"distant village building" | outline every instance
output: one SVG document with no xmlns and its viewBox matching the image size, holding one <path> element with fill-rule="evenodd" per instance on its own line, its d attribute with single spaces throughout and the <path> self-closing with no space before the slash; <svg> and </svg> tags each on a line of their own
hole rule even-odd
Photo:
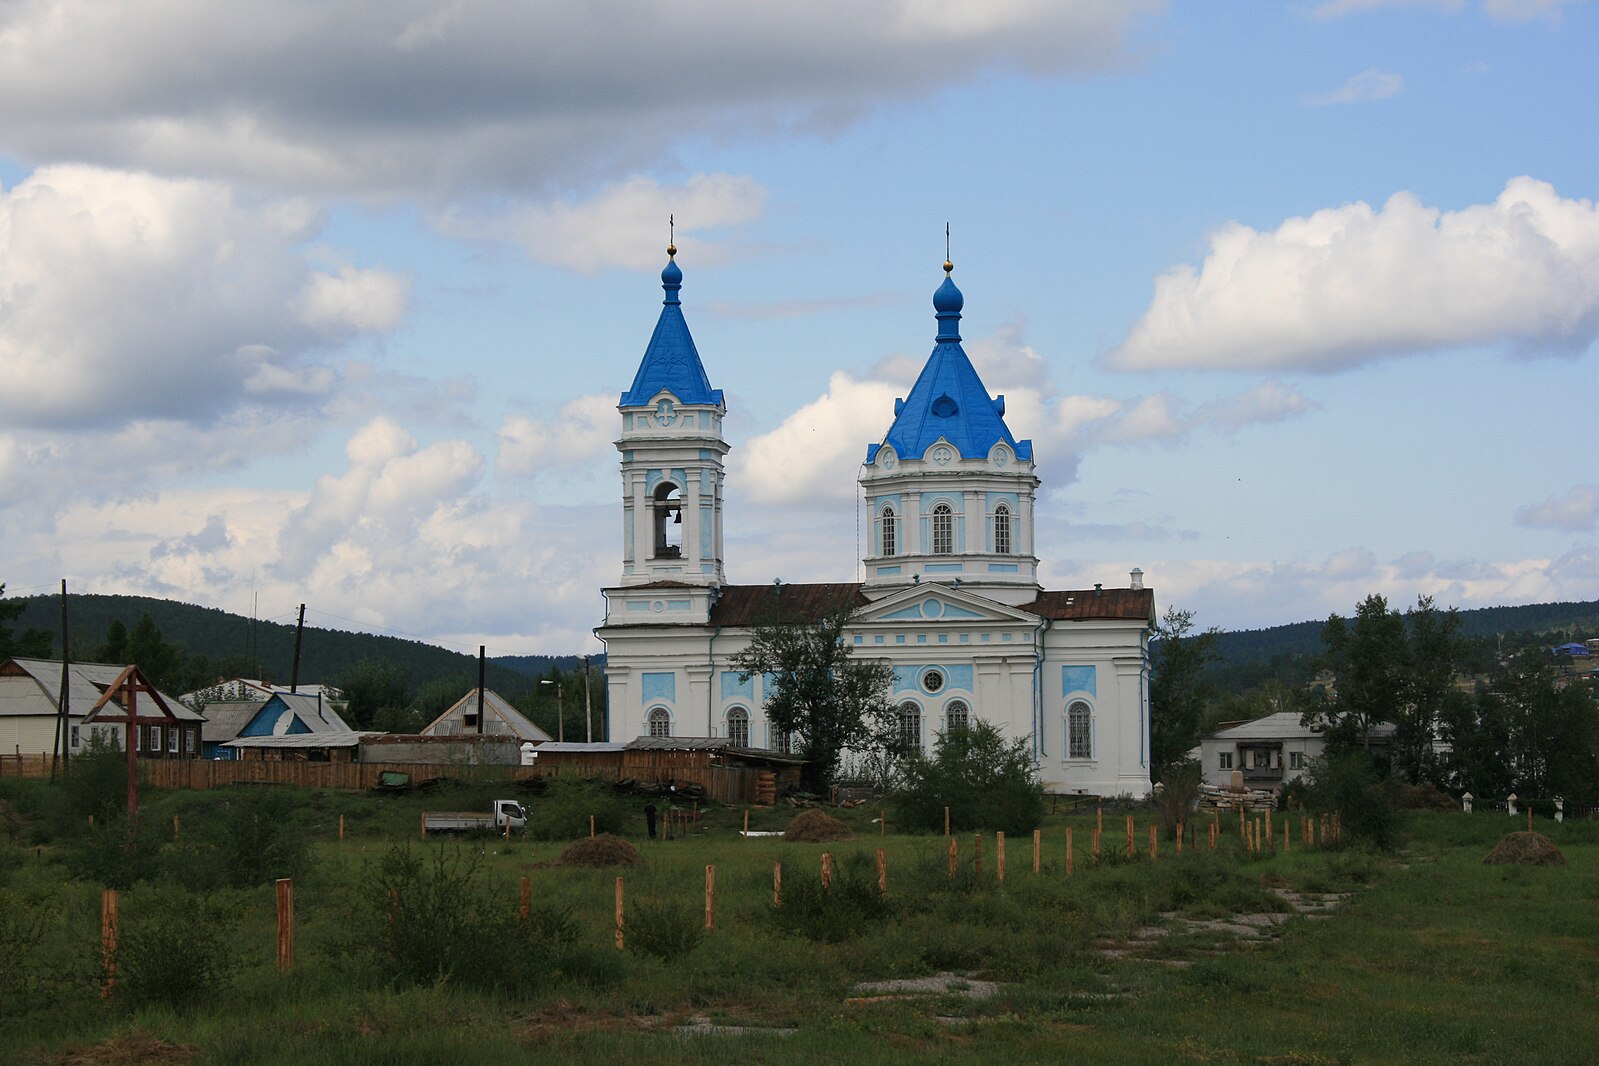
<svg viewBox="0 0 1599 1066">
<path fill-rule="evenodd" d="M 766 720 L 766 678 L 741 678 L 732 658 L 749 644 L 754 627 L 780 609 L 803 621 L 843 607 L 856 612 L 849 638 L 856 656 L 889 661 L 901 735 L 910 744 L 928 751 L 940 733 L 986 719 L 1009 736 L 1028 738 L 1046 787 L 1053 791 L 1143 795 L 1149 792 L 1149 639 L 1155 620 L 1154 596 L 1135 569 L 1127 587 L 1045 591 L 1038 580 L 1034 508 L 1038 484 L 1032 442 L 1012 436 L 1002 396 L 990 396 L 962 347 L 959 326 L 964 298 L 948 273 L 934 296 L 936 343 L 914 387 L 896 404 L 887 430 L 866 446 L 859 482 L 867 513 L 863 583 L 729 585 L 724 570 L 725 395 L 709 382 L 679 305 L 683 274 L 673 258 L 663 270 L 664 306 L 632 385 L 621 397 L 621 583 L 605 589 L 606 617 L 596 633 L 605 644 L 611 739 L 720 737 L 733 747 L 789 750 L 794 743 Z"/>
<path fill-rule="evenodd" d="M 1244 788 L 1275 790 L 1305 775 L 1311 761 L 1325 753 L 1326 743 L 1321 726 L 1303 726 L 1299 712 L 1280 712 L 1205 735 L 1200 740 L 1198 755 L 1206 783 L 1215 786 L 1229 786 L 1235 772 L 1241 773 Z M 1376 723 L 1369 732 L 1373 744 L 1385 745 L 1391 742 L 1396 728 L 1390 723 Z"/>
<path fill-rule="evenodd" d="M 479 724 L 478 689 L 473 688 L 420 731 L 422 735 L 435 737 L 479 735 L 516 737 L 519 741 L 540 744 L 549 742 L 552 738 L 515 708 L 510 702 L 493 690 L 483 690 L 483 722 Z"/>
<path fill-rule="evenodd" d="M 277 760 L 292 759 L 314 761 L 354 761 L 362 737 L 370 734 L 353 730 L 333 708 L 332 703 L 320 696 L 279 692 L 272 695 L 239 731 L 235 739 L 219 744 L 218 757 L 226 758 L 225 752 L 232 752 L 232 758 Z"/>
<path fill-rule="evenodd" d="M 0 662 L 0 751 L 30 754 L 55 752 L 62 676 L 62 661 L 12 658 Z M 97 701 L 127 668 L 121 665 L 72 663 L 68 667 L 68 756 L 81 752 L 93 732 L 103 733 L 121 747 L 125 738 L 125 726 L 94 723 L 89 716 Z M 135 736 L 135 748 L 143 758 L 198 757 L 203 717 L 177 699 L 160 693 L 165 710 L 154 700 L 136 707 L 139 716 L 164 719 L 142 728 Z M 119 704 L 112 704 L 112 713 L 121 713 Z"/>
</svg>

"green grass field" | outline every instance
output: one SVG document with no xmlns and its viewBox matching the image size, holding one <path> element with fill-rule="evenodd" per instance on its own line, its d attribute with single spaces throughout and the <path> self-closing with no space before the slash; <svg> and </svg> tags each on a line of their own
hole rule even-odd
<svg viewBox="0 0 1599 1066">
<path fill-rule="evenodd" d="M 1033 873 L 1031 839 L 1008 841 L 1006 881 L 997 883 L 993 834 L 984 834 L 982 875 L 972 872 L 972 836 L 960 835 L 960 874 L 949 879 L 944 837 L 880 834 L 872 807 L 842 812 L 858 839 L 824 846 L 741 836 L 742 810 L 711 808 L 687 840 L 643 841 L 642 802 L 573 786 L 530 801 L 535 839 L 420 842 L 420 810 L 487 806 L 489 791 L 469 785 L 444 798 L 296 793 L 285 831 L 311 839 L 310 862 L 296 881 L 296 964 L 288 976 L 276 969 L 273 886 L 184 894 L 167 879 L 128 888 L 119 899 L 124 931 L 132 937 L 145 916 L 165 914 L 183 964 L 223 959 L 216 985 L 182 1008 L 98 996 L 100 885 L 70 878 L 64 857 L 74 845 L 67 829 L 46 824 L 47 785 L 5 781 L 11 842 L 0 846 L 0 996 L 0 1057 L 17 1062 L 369 1063 L 522 1062 L 881 1061 L 1163 1063 L 1591 1063 L 1599 1051 L 1599 823 L 1538 824 L 1567 854 L 1570 868 L 1485 867 L 1480 860 L 1512 823 L 1502 815 L 1408 814 L 1404 850 L 1392 855 L 1307 849 L 1250 858 L 1228 832 L 1217 849 L 1146 857 L 1148 811 L 1137 811 L 1140 858 L 1126 862 L 1122 812 L 1105 812 L 1105 853 L 1097 866 L 1087 854 L 1092 811 L 1057 812 L 1045 819 L 1043 869 Z M 445 980 L 401 981 L 362 953 L 362 931 L 384 929 L 383 860 L 398 845 L 431 862 L 479 863 L 475 878 L 493 926 L 516 943 L 484 943 L 482 972 L 469 965 Z M 1327 919 L 1292 916 L 1256 943 L 1184 924 L 1289 909 L 1273 888 L 1352 893 Z M 645 857 L 641 866 L 593 871 L 551 864 L 570 839 L 587 832 L 587 815 L 630 836 Z M 198 836 L 238 792 L 153 794 L 145 823 Z M 960 984 L 930 997 L 871 993 L 857 983 L 940 974 L 998 984 L 990 997 L 970 998 Z M 613 947 L 614 884 L 625 877 L 628 950 Z M 531 881 L 536 929 L 516 932 L 519 880 Z M 706 865 L 716 866 L 715 929 L 702 939 Z M 751 829 L 780 829 L 796 811 L 753 810 Z M 822 852 L 835 856 L 835 885 L 825 896 L 818 883 Z M 885 851 L 888 899 L 877 901 L 875 853 Z M 783 864 L 784 908 L 772 907 L 772 865 Z M 1075 831 L 1075 873 L 1064 873 L 1066 827 Z M 486 976 L 492 958 L 512 967 L 501 986 Z M 679 1033 L 691 1019 L 709 1019 L 708 1035 Z"/>
</svg>

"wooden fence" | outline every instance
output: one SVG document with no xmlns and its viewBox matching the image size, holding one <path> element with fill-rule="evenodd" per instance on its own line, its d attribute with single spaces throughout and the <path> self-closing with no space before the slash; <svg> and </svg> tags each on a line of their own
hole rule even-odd
<svg viewBox="0 0 1599 1066">
<path fill-rule="evenodd" d="M 728 766 L 681 758 L 660 758 L 674 753 L 648 752 L 648 758 L 628 761 L 624 769 L 615 759 L 601 761 L 547 760 L 536 766 L 463 765 L 407 762 L 346 763 L 264 760 L 206 760 L 198 759 L 142 760 L 138 763 L 141 782 L 157 788 L 207 789 L 242 784 L 278 784 L 317 789 L 364 790 L 376 787 L 383 772 L 407 773 L 415 783 L 449 776 L 483 782 L 524 780 L 531 777 L 612 781 L 628 778 L 648 784 L 671 782 L 703 786 L 709 799 L 730 804 L 757 802 L 760 770 L 754 767 Z M 49 778 L 51 753 L 17 753 L 0 756 L 0 776 Z"/>
</svg>

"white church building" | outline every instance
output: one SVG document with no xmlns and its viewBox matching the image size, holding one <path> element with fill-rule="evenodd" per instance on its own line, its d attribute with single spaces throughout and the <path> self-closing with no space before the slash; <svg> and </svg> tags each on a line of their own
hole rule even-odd
<svg viewBox="0 0 1599 1066">
<path fill-rule="evenodd" d="M 1142 795 L 1149 791 L 1149 639 L 1156 619 L 1153 594 L 1135 568 L 1128 587 L 1046 591 L 1039 583 L 1033 517 L 1037 479 L 1031 440 L 1015 440 L 1004 418 L 1004 397 L 990 396 L 962 347 L 959 332 L 963 296 L 948 274 L 933 297 L 938 329 L 933 350 L 908 396 L 896 402 L 887 431 L 867 446 L 860 484 L 872 525 L 860 583 L 735 585 L 726 582 L 724 560 L 724 396 L 712 388 L 687 326 L 679 298 L 682 276 L 672 247 L 662 277 L 665 304 L 631 387 L 620 398 L 623 556 L 620 584 L 605 589 L 606 619 L 595 632 L 604 643 L 612 741 L 644 736 L 727 737 L 736 745 L 786 750 L 790 742 L 765 720 L 761 676 L 743 680 L 731 661 L 778 606 L 791 616 L 815 618 L 844 604 L 857 610 L 849 634 L 855 655 L 890 662 L 902 735 L 929 751 L 938 733 L 980 717 L 1013 736 L 1029 736 L 1043 782 L 1050 791 Z"/>
</svg>

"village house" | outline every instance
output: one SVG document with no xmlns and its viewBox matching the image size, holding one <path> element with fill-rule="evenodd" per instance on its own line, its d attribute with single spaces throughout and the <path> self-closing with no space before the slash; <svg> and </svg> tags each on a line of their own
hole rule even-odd
<svg viewBox="0 0 1599 1066">
<path fill-rule="evenodd" d="M 62 685 L 62 661 L 10 658 L 0 662 L 0 752 L 13 755 L 47 755 L 55 752 Z M 135 749 L 142 758 L 197 758 L 204 717 L 173 697 L 157 692 L 151 701 L 137 704 L 138 716 L 162 719 L 142 726 L 135 738 Z M 98 723 L 90 716 L 95 704 L 128 668 L 119 664 L 70 663 L 67 668 L 67 755 L 81 753 L 92 733 L 102 733 L 122 746 L 125 726 Z M 99 718 L 124 712 L 114 700 Z"/>
</svg>

